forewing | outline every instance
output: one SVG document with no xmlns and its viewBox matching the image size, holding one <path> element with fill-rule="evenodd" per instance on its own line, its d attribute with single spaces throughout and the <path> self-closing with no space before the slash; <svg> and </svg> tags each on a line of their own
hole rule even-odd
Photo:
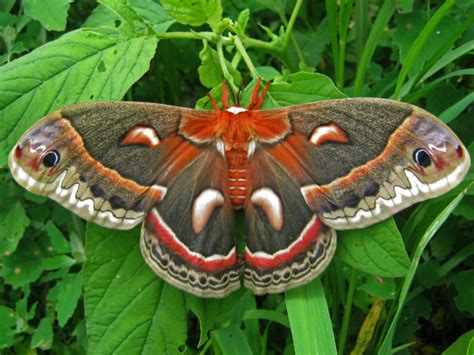
<svg viewBox="0 0 474 355">
<path fill-rule="evenodd" d="M 170 174 L 166 182 L 168 190 L 163 200 L 151 209 L 145 220 L 142 230 L 141 245 L 143 256 L 152 269 L 162 278 L 177 287 L 201 297 L 223 297 L 240 287 L 240 269 L 235 248 L 233 214 L 226 183 L 226 163 L 223 157 L 214 146 L 191 148 L 200 150 L 198 157 L 190 164 L 181 169 L 178 174 Z M 193 144 L 180 153 L 186 157 L 191 146 L 196 147 Z"/>
<path fill-rule="evenodd" d="M 25 133 L 11 153 L 9 159 L 9 164 L 13 175 L 20 184 L 32 192 L 45 195 L 57 201 L 83 218 L 104 226 L 112 228 L 128 229 L 141 222 L 146 212 L 167 194 L 166 179 L 157 182 L 158 175 L 168 176 L 170 163 L 185 158 L 184 165 L 192 162 L 199 152 L 195 149 L 189 150 L 187 156 L 179 156 L 178 147 L 184 148 L 183 139 L 176 134 L 182 118 L 191 114 L 194 110 L 157 104 L 122 102 L 101 102 L 70 106 L 47 116 Z"/>
<path fill-rule="evenodd" d="M 280 116 L 285 110 L 293 131 L 277 144 L 268 147 L 268 151 L 288 175 L 300 185 L 300 190 L 311 210 L 319 216 L 325 224 L 338 229 L 361 228 L 385 219 L 413 203 L 445 193 L 460 182 L 469 168 L 470 160 L 467 150 L 449 128 L 429 113 L 414 106 L 390 100 L 376 99 L 345 99 L 325 101 L 275 110 L 275 115 Z"/>
<path fill-rule="evenodd" d="M 322 272 L 332 258 L 336 247 L 336 236 L 335 231 L 321 223 L 320 219 L 310 210 L 301 193 L 299 183 L 291 177 L 268 152 L 265 147 L 258 145 L 249 160 L 247 169 L 248 183 L 248 194 L 245 205 L 246 238 L 244 278 L 244 283 L 246 287 L 250 288 L 257 294 L 272 292 L 281 292 L 289 288 L 295 287 L 308 282 Z"/>
</svg>

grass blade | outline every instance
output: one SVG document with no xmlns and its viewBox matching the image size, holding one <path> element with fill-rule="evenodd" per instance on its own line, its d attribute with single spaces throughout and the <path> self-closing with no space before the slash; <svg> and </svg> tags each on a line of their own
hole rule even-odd
<svg viewBox="0 0 474 355">
<path fill-rule="evenodd" d="M 394 99 L 398 99 L 400 95 L 400 91 L 405 80 L 413 64 L 425 45 L 429 38 L 431 34 L 439 23 L 443 18 L 449 11 L 454 4 L 455 4 L 456 0 L 447 0 L 438 10 L 428 22 L 410 48 L 408 53 L 404 64 L 401 69 L 393 97 Z"/>
<path fill-rule="evenodd" d="M 455 118 L 474 101 L 474 92 L 472 92 L 467 95 L 448 108 L 439 115 L 440 119 L 447 124 Z"/>
<path fill-rule="evenodd" d="M 407 277 L 404 280 L 401 290 L 397 306 L 396 312 L 393 318 L 388 331 L 380 348 L 377 354 L 390 354 L 392 350 L 392 344 L 393 338 L 397 324 L 411 285 L 413 280 L 422 254 L 427 245 L 437 231 L 446 220 L 454 209 L 461 201 L 468 189 L 465 189 L 452 200 L 447 207 L 442 210 L 438 215 L 434 217 L 432 222 L 424 233 L 417 247 L 409 269 Z"/>
<path fill-rule="evenodd" d="M 395 3 L 391 1 L 385 1 L 382 6 L 373 25 L 358 64 L 357 69 L 353 96 L 355 97 L 360 96 L 365 75 L 374 52 L 377 45 L 378 44 L 384 29 L 393 15 L 396 9 Z"/>
<path fill-rule="evenodd" d="M 286 291 L 285 297 L 290 325 L 296 354 L 337 354 L 332 324 L 326 300 L 321 282 L 318 278 L 304 286 Z"/>
</svg>

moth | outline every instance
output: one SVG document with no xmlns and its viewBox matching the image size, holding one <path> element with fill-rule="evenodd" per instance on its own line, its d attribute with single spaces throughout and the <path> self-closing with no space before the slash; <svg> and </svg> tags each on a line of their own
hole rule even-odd
<svg viewBox="0 0 474 355">
<path fill-rule="evenodd" d="M 262 89 L 259 80 L 252 93 L 248 107 L 230 106 L 225 85 L 222 94 L 222 110 L 210 96 L 214 110 L 207 111 L 149 103 L 125 102 L 99 102 L 74 105 L 50 114 L 38 122 L 21 137 L 9 156 L 9 166 L 16 181 L 29 191 L 52 198 L 84 219 L 109 228 L 128 229 L 142 223 L 140 244 L 144 259 L 156 274 L 174 286 L 201 297 L 224 297 L 241 286 L 241 281 L 256 294 L 280 292 L 310 282 L 327 267 L 336 250 L 336 230 L 362 228 L 383 220 L 414 203 L 443 194 L 454 187 L 463 179 L 470 165 L 470 157 L 465 147 L 448 127 L 428 112 L 412 105 L 385 99 L 363 98 L 330 100 L 260 111 L 269 85 Z M 245 216 L 246 244 L 243 254 L 239 256 L 236 249 L 233 210 L 242 207 Z"/>
</svg>

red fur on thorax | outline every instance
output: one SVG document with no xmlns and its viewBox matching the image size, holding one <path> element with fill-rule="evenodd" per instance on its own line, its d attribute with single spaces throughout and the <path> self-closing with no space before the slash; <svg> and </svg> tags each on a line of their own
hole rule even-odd
<svg viewBox="0 0 474 355">
<path fill-rule="evenodd" d="M 250 142 L 275 143 L 284 138 L 291 130 L 287 115 L 284 110 L 278 113 L 259 110 L 263 103 L 264 97 L 268 89 L 268 83 L 259 96 L 259 92 L 261 80 L 259 79 L 251 95 L 250 102 L 245 111 L 234 113 L 229 110 L 228 94 L 227 89 L 223 85 L 222 105 L 225 109 L 221 110 L 214 99 L 208 95 L 214 111 L 193 111 L 188 114 L 183 115 L 179 131 L 186 138 L 196 143 L 214 143 L 222 142 L 227 163 L 231 199 L 234 206 L 243 205 L 245 192 L 241 187 L 246 187 L 246 169 L 249 146 Z"/>
</svg>

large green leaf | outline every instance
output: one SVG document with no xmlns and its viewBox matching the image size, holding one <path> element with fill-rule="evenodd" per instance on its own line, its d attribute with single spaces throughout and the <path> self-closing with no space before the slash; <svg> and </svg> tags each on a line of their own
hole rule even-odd
<svg viewBox="0 0 474 355">
<path fill-rule="evenodd" d="M 121 353 L 164 354 L 175 354 L 185 342 L 187 326 L 185 300 L 182 292 L 166 284 L 151 271 L 144 261 L 139 248 L 138 229 L 130 231 L 115 231 L 89 224 L 87 230 L 87 241 L 86 245 L 87 257 L 83 274 L 85 294 L 85 308 L 89 341 L 89 352 L 98 354 Z"/>
<path fill-rule="evenodd" d="M 104 35 L 88 31 L 79 30 L 67 34 L 58 39 L 39 48 L 31 53 L 0 68 L 0 148 L 0 166 L 5 165 L 8 152 L 21 134 L 39 118 L 57 108 L 74 103 L 102 99 L 121 99 L 133 83 L 141 77 L 149 68 L 149 63 L 155 52 L 157 40 L 142 37 L 118 41 Z"/>
<path fill-rule="evenodd" d="M 406 275 L 410 262 L 409 258 L 407 254 L 400 234 L 393 220 L 392 218 L 388 220 L 363 229 L 343 231 L 338 232 L 338 246 L 336 255 L 354 268 L 375 275 L 385 277 L 402 277 Z"/>
</svg>

